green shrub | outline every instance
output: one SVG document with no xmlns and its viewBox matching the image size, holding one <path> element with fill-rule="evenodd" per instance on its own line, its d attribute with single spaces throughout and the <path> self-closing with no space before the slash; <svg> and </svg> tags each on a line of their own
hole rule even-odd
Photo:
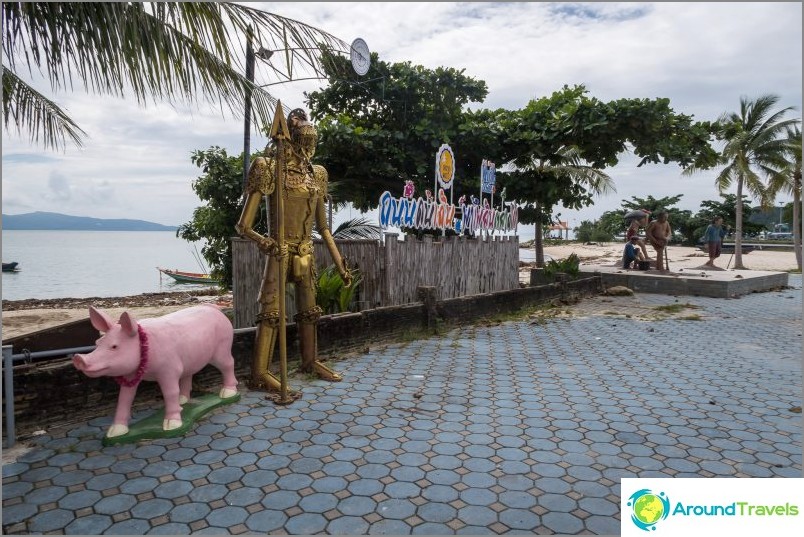
<svg viewBox="0 0 804 537">
<path fill-rule="evenodd" d="M 330 265 L 319 274 L 316 287 L 316 302 L 323 310 L 325 314 L 330 314 L 351 311 L 354 305 L 357 290 L 362 278 L 357 270 L 352 270 L 353 282 L 347 289 L 335 265 Z"/>
<path fill-rule="evenodd" d="M 575 279 L 579 273 L 579 258 L 574 252 L 566 258 L 561 260 L 551 260 L 546 263 L 544 269 L 544 273 L 547 278 L 551 279 L 555 278 L 555 273 L 566 273 L 571 279 Z"/>
</svg>

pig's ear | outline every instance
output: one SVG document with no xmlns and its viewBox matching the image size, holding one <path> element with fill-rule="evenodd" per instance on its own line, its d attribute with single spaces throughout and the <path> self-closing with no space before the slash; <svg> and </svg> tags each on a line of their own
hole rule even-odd
<svg viewBox="0 0 804 537">
<path fill-rule="evenodd" d="M 123 312 L 120 317 L 119 323 L 123 330 L 123 332 L 130 336 L 135 336 L 138 332 L 138 324 L 136 318 L 132 315 L 127 312 Z"/>
<path fill-rule="evenodd" d="M 114 324 L 114 322 L 108 315 L 92 306 L 89 306 L 90 319 L 92 326 L 100 332 L 104 333 L 109 331 Z"/>
</svg>

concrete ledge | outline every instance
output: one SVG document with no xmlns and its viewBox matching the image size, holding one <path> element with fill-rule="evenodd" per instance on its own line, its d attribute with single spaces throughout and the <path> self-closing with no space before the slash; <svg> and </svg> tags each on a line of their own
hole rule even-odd
<svg viewBox="0 0 804 537">
<path fill-rule="evenodd" d="M 625 286 L 636 292 L 676 295 L 704 296 L 719 298 L 731 298 L 755 292 L 762 292 L 787 286 L 789 277 L 787 272 L 740 270 L 706 271 L 691 269 L 680 269 L 667 274 L 652 270 L 644 271 L 623 269 L 613 266 L 581 265 L 580 276 L 597 275 L 601 277 L 604 287 Z"/>
</svg>

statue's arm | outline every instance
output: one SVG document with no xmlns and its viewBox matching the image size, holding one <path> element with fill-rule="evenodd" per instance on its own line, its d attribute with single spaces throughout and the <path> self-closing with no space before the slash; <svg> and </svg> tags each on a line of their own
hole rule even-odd
<svg viewBox="0 0 804 537">
<path fill-rule="evenodd" d="M 352 283 L 352 276 L 345 263 L 339 251 L 329 228 L 325 205 L 325 201 L 327 193 L 327 171 L 321 166 L 314 166 L 314 173 L 317 185 L 321 192 L 317 199 L 315 210 L 316 226 L 346 286 L 349 287 Z"/>
<path fill-rule="evenodd" d="M 268 254 L 273 252 L 276 246 L 276 241 L 257 232 L 252 227 L 256 219 L 263 196 L 272 194 L 274 190 L 273 160 L 262 157 L 256 157 L 249 168 L 246 189 L 247 197 L 240 217 L 236 226 L 236 231 L 241 237 L 255 241 L 262 252 Z"/>
</svg>

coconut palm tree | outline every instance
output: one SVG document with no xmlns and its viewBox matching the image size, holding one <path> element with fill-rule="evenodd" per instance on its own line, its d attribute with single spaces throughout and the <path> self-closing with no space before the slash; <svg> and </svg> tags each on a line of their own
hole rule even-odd
<svg viewBox="0 0 804 537">
<path fill-rule="evenodd" d="M 742 215 L 743 209 L 741 201 L 745 190 L 760 201 L 763 206 L 769 206 L 771 198 L 768 194 L 767 183 L 788 165 L 787 156 L 790 148 L 784 133 L 800 120 L 794 119 L 787 119 L 783 117 L 794 108 L 788 107 L 777 111 L 773 110 L 780 98 L 774 94 L 763 95 L 752 101 L 745 97 L 740 98 L 740 112 L 725 113 L 717 120 L 718 130 L 716 137 L 725 143 L 720 155 L 720 165 L 724 166 L 716 178 L 715 183 L 721 194 L 736 183 L 736 211 L 734 269 L 745 269 L 742 260 Z M 682 175 L 689 175 L 702 170 L 693 166 L 683 170 Z"/>
<path fill-rule="evenodd" d="M 242 75 L 251 38 L 268 50 L 281 52 L 268 67 L 284 81 L 312 72 L 319 77 L 323 72 L 320 48 L 341 52 L 349 51 L 349 45 L 330 34 L 300 22 L 244 5 L 224 2 L 2 2 L 3 43 L 3 115 L 5 128 L 12 127 L 48 148 L 63 148 L 68 140 L 80 146 L 86 134 L 67 113 L 20 77 L 23 70 L 34 80 L 41 75 L 54 93 L 70 89 L 78 82 L 87 92 L 125 97 L 132 94 L 141 105 L 149 100 L 194 103 L 210 101 L 242 118 L 245 98 L 252 96 L 254 120 L 270 125 L 275 100 L 268 92 Z"/>
<path fill-rule="evenodd" d="M 602 195 L 616 192 L 615 186 L 610 176 L 601 170 L 587 165 L 580 155 L 579 148 L 572 146 L 562 146 L 550 160 L 558 162 L 557 164 L 551 164 L 549 160 L 527 157 L 523 159 L 515 159 L 512 164 L 528 175 L 533 175 L 535 180 L 548 179 L 552 176 L 567 179 L 586 188 L 593 195 Z M 542 206 L 538 201 L 533 204 L 536 211 L 534 238 L 535 262 L 537 267 L 544 267 L 544 260 L 542 223 Z"/>
<path fill-rule="evenodd" d="M 772 199 L 780 192 L 786 192 L 793 195 L 793 241 L 798 270 L 802 271 L 801 228 L 801 206 L 802 200 L 801 196 L 802 178 L 802 141 L 800 125 L 787 128 L 785 137 L 787 142 L 788 156 L 787 166 L 769 180 L 768 194 Z"/>
</svg>

